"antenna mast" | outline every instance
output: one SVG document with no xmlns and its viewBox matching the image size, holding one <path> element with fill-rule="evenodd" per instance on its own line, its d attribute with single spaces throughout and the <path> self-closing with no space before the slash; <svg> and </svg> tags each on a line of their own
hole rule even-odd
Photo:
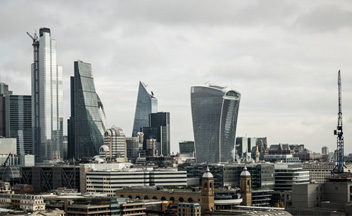
<svg viewBox="0 0 352 216">
<path fill-rule="evenodd" d="M 346 167 L 344 161 L 344 139 L 343 135 L 342 118 L 342 106 L 341 87 L 341 74 L 339 69 L 338 74 L 338 121 L 337 128 L 338 129 L 334 130 L 334 135 L 337 135 L 337 164 L 334 169 L 333 172 L 338 173 L 343 173 L 344 171 L 344 167 Z"/>
</svg>

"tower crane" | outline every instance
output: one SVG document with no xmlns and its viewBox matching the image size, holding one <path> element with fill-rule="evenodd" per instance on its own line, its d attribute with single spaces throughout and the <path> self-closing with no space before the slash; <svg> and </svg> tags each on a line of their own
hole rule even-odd
<svg viewBox="0 0 352 216">
<path fill-rule="evenodd" d="M 333 173 L 343 173 L 344 171 L 345 164 L 344 159 L 344 139 L 343 135 L 342 116 L 342 106 L 341 87 L 341 73 L 339 69 L 338 74 L 338 117 L 337 128 L 338 129 L 334 130 L 334 135 L 337 135 L 337 163 L 334 169 L 333 168 Z"/>
</svg>

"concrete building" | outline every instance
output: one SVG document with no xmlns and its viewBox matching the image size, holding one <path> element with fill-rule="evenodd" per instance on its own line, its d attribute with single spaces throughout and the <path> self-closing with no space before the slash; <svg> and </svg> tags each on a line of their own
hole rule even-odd
<svg viewBox="0 0 352 216">
<path fill-rule="evenodd" d="M 0 154 L 7 155 L 11 154 L 16 155 L 17 153 L 17 149 L 16 138 L 0 138 Z"/>
<path fill-rule="evenodd" d="M 292 186 L 294 185 L 301 184 L 309 184 L 310 180 L 309 179 L 309 171 L 304 171 L 301 164 L 290 164 L 278 163 L 276 164 L 275 165 L 275 185 L 274 189 L 278 191 L 283 191 L 292 190 Z"/>
<path fill-rule="evenodd" d="M 349 215 L 352 211 L 352 183 L 350 179 L 341 179 L 338 181 L 331 181 L 319 184 L 317 183 L 301 185 L 294 185 L 292 188 L 292 206 L 288 209 L 292 214 L 297 215 L 311 215 L 315 214 L 322 215 Z"/>
<path fill-rule="evenodd" d="M 110 159 L 111 161 L 122 162 L 127 162 L 127 148 L 126 137 L 124 132 L 121 128 L 113 126 L 113 127 L 107 130 L 104 135 L 104 145 L 106 145 L 109 147 Z"/>
<path fill-rule="evenodd" d="M 297 152 L 293 154 L 294 157 L 298 157 L 301 161 L 307 161 L 320 160 L 322 159 L 322 155 L 320 153 L 316 153 L 306 149 L 302 150 L 304 151 Z"/>
<path fill-rule="evenodd" d="M 88 171 L 86 174 L 86 188 L 81 190 L 86 192 L 103 193 L 113 196 L 116 190 L 120 189 L 127 186 L 187 186 L 187 175 L 185 171 L 167 170 L 154 170 L 132 169 L 127 170 L 102 170 Z"/>
<path fill-rule="evenodd" d="M 275 183 L 274 174 L 274 164 L 266 163 L 261 163 L 253 164 L 255 163 L 247 164 L 242 164 L 235 163 L 231 164 L 182 164 L 178 166 L 178 170 L 182 170 L 187 171 L 187 178 L 191 179 L 196 178 L 201 179 L 203 173 L 208 165 L 214 176 L 214 182 L 215 186 L 220 187 L 225 187 L 229 186 L 234 187 L 240 187 L 240 174 L 245 166 L 246 165 L 248 170 L 251 174 L 252 188 L 255 189 L 272 189 Z"/>
</svg>

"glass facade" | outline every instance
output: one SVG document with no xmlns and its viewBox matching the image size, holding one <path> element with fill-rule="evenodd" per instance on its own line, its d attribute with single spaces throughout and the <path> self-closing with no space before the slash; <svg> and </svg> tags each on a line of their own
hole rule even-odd
<svg viewBox="0 0 352 216">
<path fill-rule="evenodd" d="M 211 85 L 207 85 L 203 86 L 195 86 L 191 87 L 191 107 L 195 142 L 196 158 L 197 162 L 210 162 L 214 163 L 221 162 L 227 162 L 233 160 L 231 153 L 235 145 L 235 138 L 240 97 L 240 93 L 237 92 L 228 88 Z"/>
<path fill-rule="evenodd" d="M 62 130 L 63 126 L 62 109 L 62 67 L 57 65 L 56 50 L 56 41 L 51 38 L 50 29 L 41 27 L 39 41 L 36 35 L 33 39 L 34 57 L 32 67 L 32 118 L 34 151 L 37 161 L 60 159 L 62 154 L 62 144 L 63 138 Z"/>
<path fill-rule="evenodd" d="M 139 82 L 139 89 L 137 98 L 137 102 L 135 115 L 133 128 L 132 133 L 132 137 L 136 136 L 138 132 L 140 132 L 143 127 L 148 127 L 149 125 L 149 114 L 154 113 L 156 113 L 158 108 L 158 102 L 156 98 L 155 99 L 154 94 L 153 92 L 149 92 L 146 87 L 147 87 L 143 82 Z"/>
<path fill-rule="evenodd" d="M 21 155 L 28 154 L 33 154 L 32 135 L 32 123 L 31 100 L 32 100 L 31 96 L 23 95 L 10 95 L 6 97 L 5 102 L 6 106 L 5 111 L 6 121 L 6 137 L 15 138 L 17 139 L 17 154 Z"/>
<path fill-rule="evenodd" d="M 195 149 L 194 145 L 194 141 L 182 141 L 184 142 L 179 142 L 179 153 L 182 154 L 187 154 L 194 153 Z"/>
<path fill-rule="evenodd" d="M 99 148 L 104 142 L 104 133 L 106 129 L 105 116 L 103 105 L 95 90 L 94 82 L 92 74 L 91 64 L 80 61 L 74 61 L 74 77 L 71 77 L 71 115 L 68 126 L 68 157 L 77 159 L 91 157 L 99 154 Z"/>
</svg>

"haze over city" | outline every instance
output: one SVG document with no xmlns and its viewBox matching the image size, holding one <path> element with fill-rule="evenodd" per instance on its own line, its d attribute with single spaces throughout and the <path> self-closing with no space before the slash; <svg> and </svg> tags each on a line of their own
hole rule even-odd
<svg viewBox="0 0 352 216">
<path fill-rule="evenodd" d="M 190 86 L 197 84 L 209 83 L 230 87 L 240 92 L 241 96 L 236 136 L 268 137 L 268 143 L 304 143 L 307 148 L 320 152 L 320 147 L 326 145 L 332 150 L 336 148 L 336 138 L 333 133 L 337 123 L 337 70 L 342 69 L 342 106 L 345 137 L 345 154 L 351 152 L 352 104 L 351 100 L 352 80 L 352 64 L 350 60 L 352 28 L 352 4 L 348 1 L 279 1 L 142 1 L 104 1 L 104 4 L 96 1 L 0 1 L 0 24 L 2 28 L 0 36 L 0 64 L 1 82 L 6 82 L 15 94 L 31 94 L 31 77 L 30 66 L 33 60 L 32 42 L 25 32 L 33 33 L 41 27 L 51 28 L 52 37 L 57 40 L 57 63 L 63 66 L 64 112 L 64 123 L 66 129 L 66 121 L 70 114 L 70 90 L 69 77 L 73 75 L 73 61 L 81 60 L 92 64 L 96 90 L 103 102 L 109 126 L 115 125 L 122 128 L 129 136 L 132 132 L 139 80 L 149 85 L 148 89 L 153 91 L 159 102 L 159 111 L 171 112 L 171 141 L 172 151 L 178 151 L 178 142 L 184 140 L 193 140 L 193 134 L 190 103 Z"/>
</svg>

